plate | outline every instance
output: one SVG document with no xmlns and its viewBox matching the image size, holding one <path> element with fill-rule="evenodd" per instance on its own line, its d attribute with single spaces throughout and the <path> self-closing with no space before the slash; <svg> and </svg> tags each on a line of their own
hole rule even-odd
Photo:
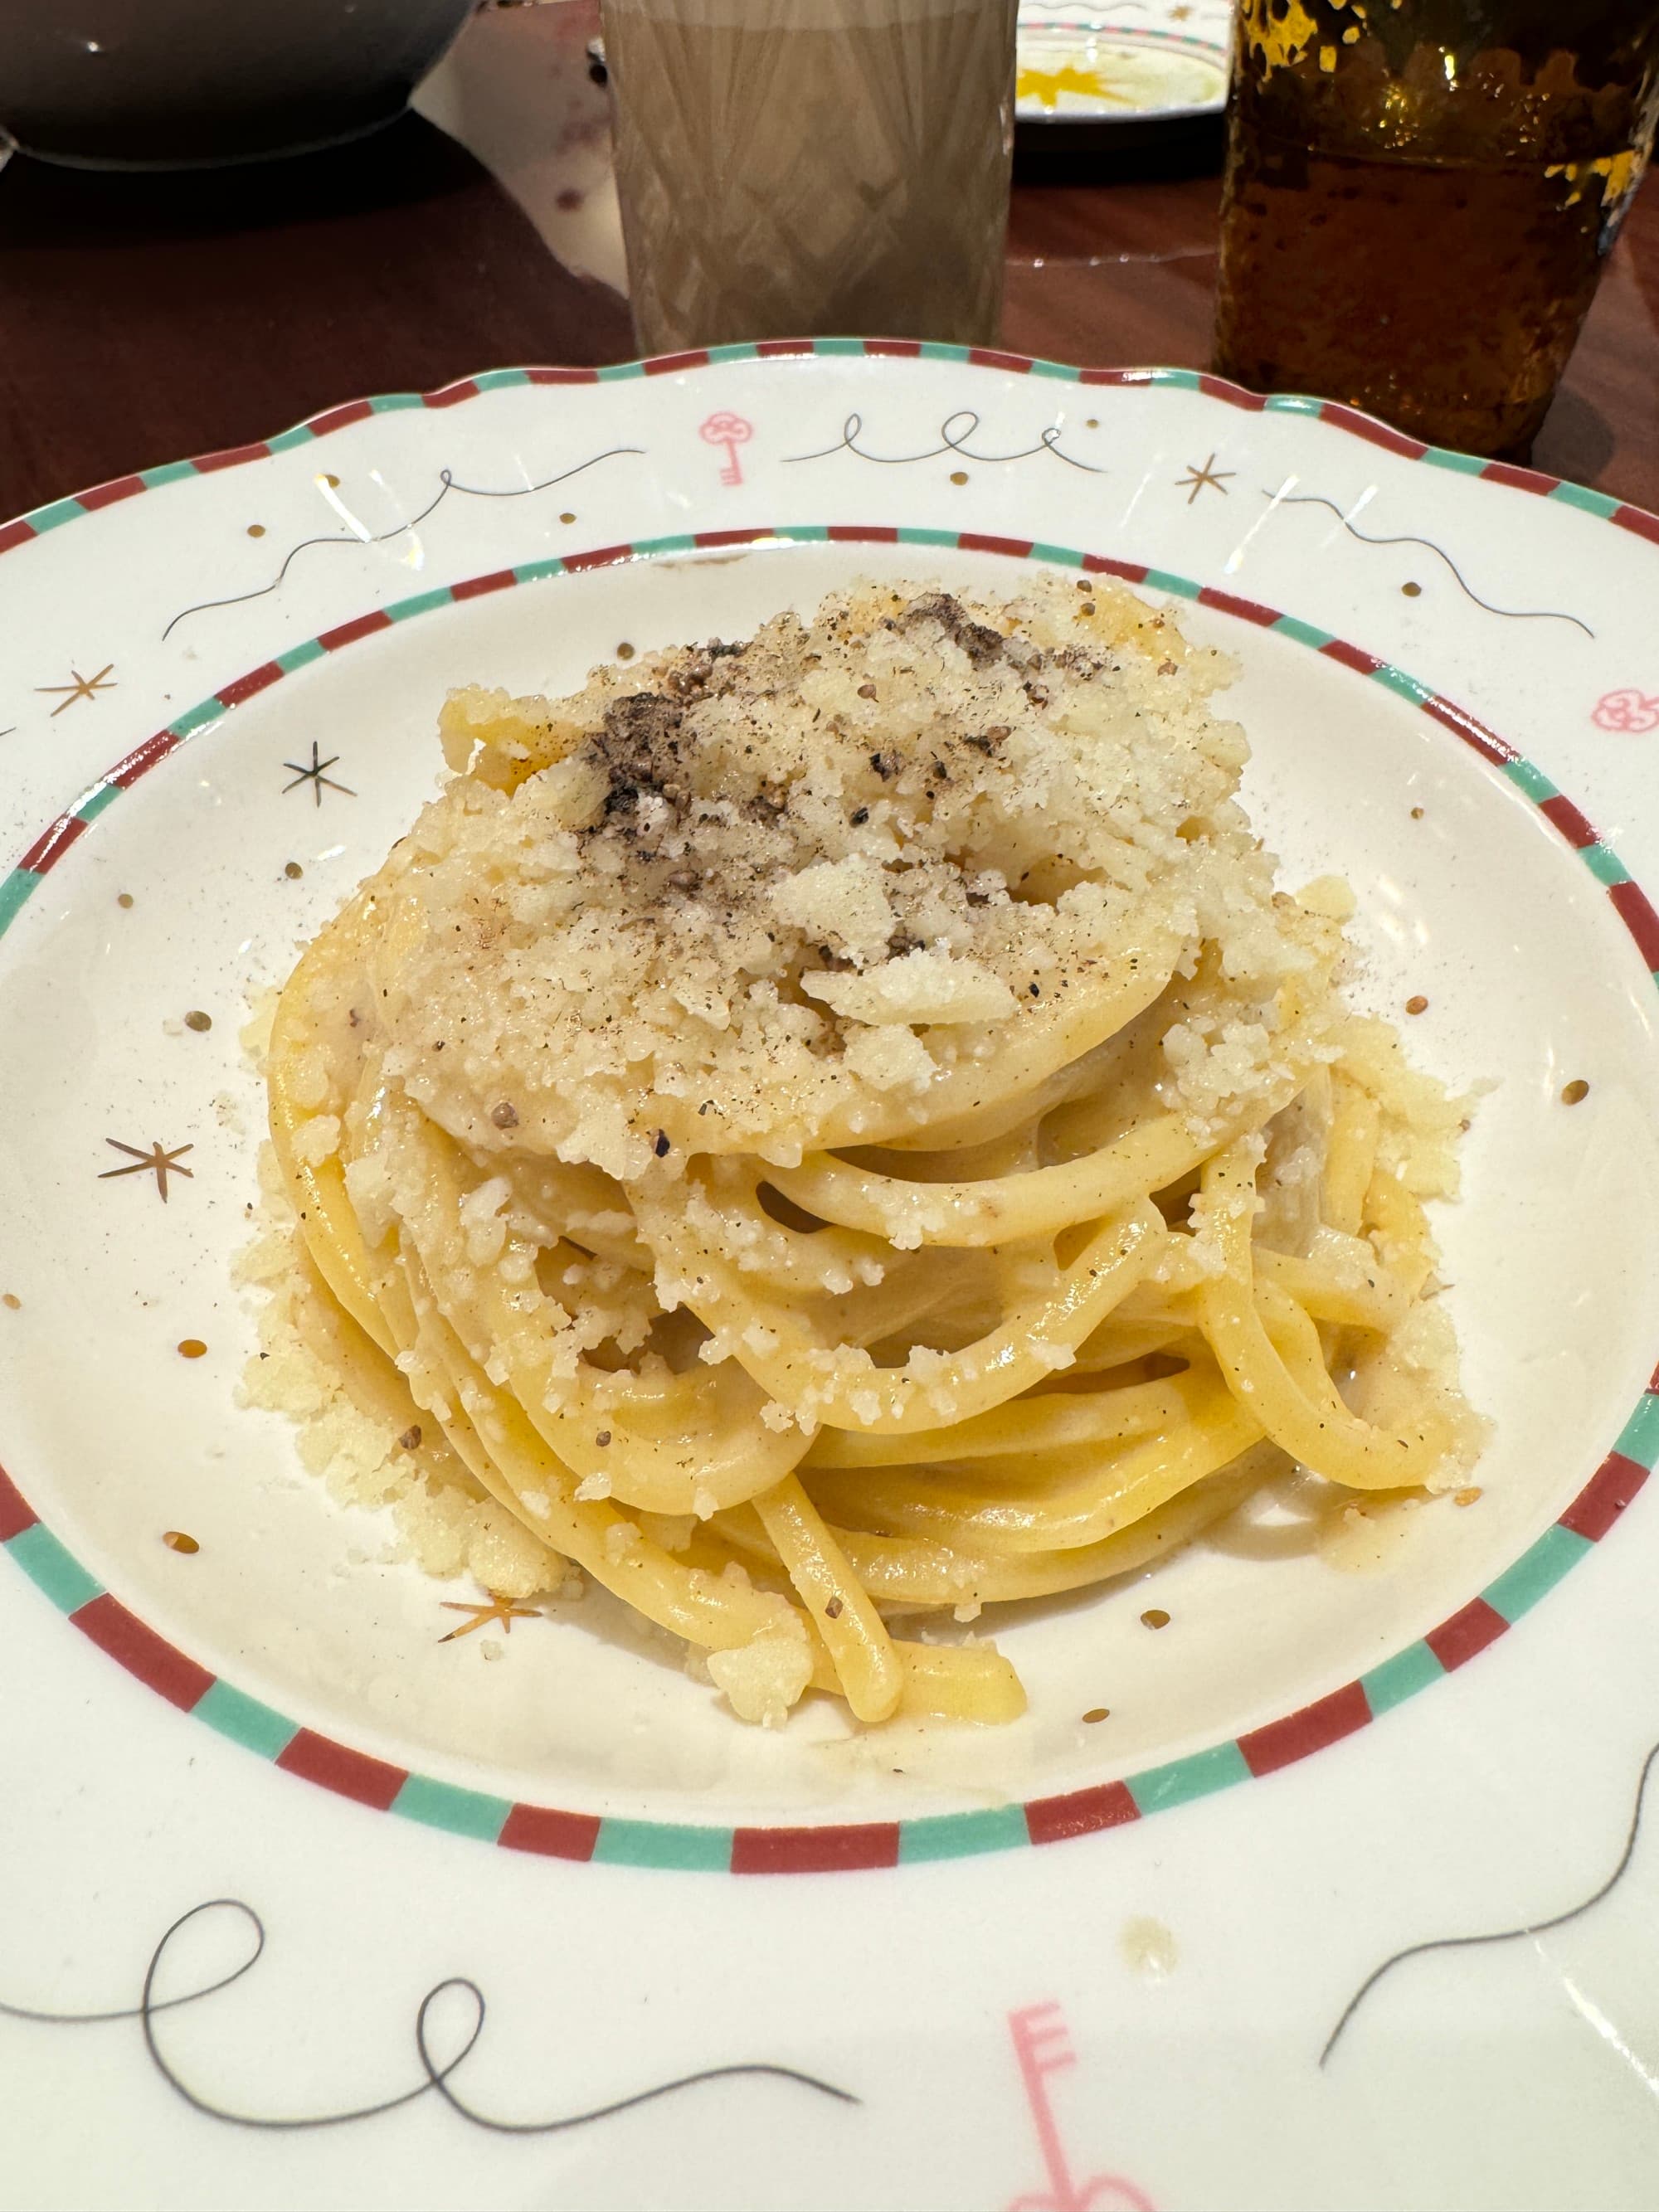
<svg viewBox="0 0 1659 2212">
<path fill-rule="evenodd" d="M 1023 0 L 1019 9 L 1016 116 L 1023 149 L 1108 149 L 1128 138 L 1151 141 L 1169 136 L 1170 127 L 1218 118 L 1224 107 L 1231 66 L 1232 12 L 1225 0 Z"/>
<path fill-rule="evenodd" d="M 123 479 L 0 530 L 9 623 L 0 692 L 9 872 L 0 873 L 0 1729 L 6 1773 L 0 2002 L 0 2051 L 17 2117 L 0 2203 L 764 2205 L 1457 2206 L 1645 2203 L 1646 2114 L 1634 2058 L 1654 2023 L 1628 1936 L 1649 1869 L 1552 1939 L 1391 1968 L 1320 2057 L 1370 1970 L 1418 1942 L 1532 1924 L 1589 1896 L 1619 1859 L 1653 1737 L 1652 1504 L 1640 1490 L 1659 1445 L 1659 1042 L 1654 1033 L 1659 818 L 1650 799 L 1659 523 L 1598 494 L 1419 447 L 1339 406 L 1255 397 L 1191 372 L 1093 373 L 936 346 L 820 340 L 585 372 L 521 370 L 344 406 L 264 444 Z M 594 658 L 744 626 L 863 574 L 1010 585 L 1032 565 L 1121 576 L 1237 657 L 1252 813 L 1292 879 L 1339 866 L 1360 896 L 1363 1000 L 1411 1022 L 1419 1060 L 1483 1094 L 1466 1152 L 1467 1196 L 1439 1224 L 1472 1395 L 1498 1425 L 1475 1508 L 1433 1507 L 1372 1560 L 1191 1552 L 1158 1577 L 1158 1634 L 1141 1584 L 1026 1612 L 1001 1633 L 1033 1692 L 1029 1718 L 1008 1731 L 848 1734 L 826 1709 L 775 1735 L 745 1730 L 598 1598 L 441 1643 L 475 1592 L 399 1566 L 377 1517 L 331 1505 L 283 1423 L 235 1403 L 252 1328 L 230 1278 L 253 1194 L 260 1091 L 237 1041 L 243 1015 L 434 788 L 435 707 L 455 680 L 568 689 Z"/>
</svg>

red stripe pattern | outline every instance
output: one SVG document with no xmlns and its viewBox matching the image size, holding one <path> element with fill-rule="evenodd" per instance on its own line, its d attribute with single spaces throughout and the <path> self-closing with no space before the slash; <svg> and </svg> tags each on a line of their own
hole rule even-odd
<svg viewBox="0 0 1659 2212">
<path fill-rule="evenodd" d="M 184 741 L 170 730 L 164 730 L 146 740 L 123 761 L 113 772 L 112 780 L 124 790 L 129 788 L 163 759 L 168 757 Z"/>
<path fill-rule="evenodd" d="M 1030 557 L 1035 542 L 965 532 L 958 533 L 957 543 L 961 550 L 984 552 L 1011 558 L 1024 560 Z"/>
<path fill-rule="evenodd" d="M 1198 592 L 1198 600 L 1200 605 L 1225 612 L 1236 617 L 1261 627 L 1271 627 L 1279 619 L 1277 611 L 1217 588 L 1206 586 Z"/>
<path fill-rule="evenodd" d="M 1244 390 L 1208 373 L 1200 373 L 1197 386 L 1204 394 L 1249 411 L 1262 411 L 1267 406 L 1267 396 Z"/>
<path fill-rule="evenodd" d="M 592 1856 L 601 1823 L 597 1817 L 514 1804 L 497 1838 L 501 1845 L 522 1851 L 584 1863 Z"/>
<path fill-rule="evenodd" d="M 1659 969 L 1659 917 L 1638 885 L 1629 880 L 1608 886 L 1608 896 L 1634 939 L 1650 970 Z"/>
<path fill-rule="evenodd" d="M 343 404 L 311 419 L 307 425 L 313 435 L 319 437 L 369 418 L 374 411 L 369 399 L 364 398 Z"/>
<path fill-rule="evenodd" d="M 735 1829 L 732 1840 L 731 1871 L 736 1874 L 823 1873 L 893 1867 L 898 1863 L 899 1828 L 896 1822 L 841 1826 Z"/>
<path fill-rule="evenodd" d="M 137 474 L 131 474 L 82 491 L 76 495 L 81 507 L 90 513 L 143 492 L 146 488 L 143 478 Z"/>
<path fill-rule="evenodd" d="M 198 474 L 210 474 L 261 459 L 269 458 L 269 447 L 262 441 L 196 457 L 191 465 Z"/>
<path fill-rule="evenodd" d="M 236 706 L 280 680 L 284 672 L 276 661 L 270 661 L 228 684 L 215 696 L 226 708 Z"/>
<path fill-rule="evenodd" d="M 1438 695 L 1431 695 L 1422 701 L 1424 711 L 1450 730 L 1485 757 L 1500 766 L 1518 757 L 1512 748 L 1470 714 Z"/>
<path fill-rule="evenodd" d="M 624 544 L 594 550 L 566 556 L 563 566 L 566 573 L 575 573 L 623 563 L 635 557 L 632 545 Z"/>
<path fill-rule="evenodd" d="M 1476 1598 L 1423 1638 L 1449 1673 L 1463 1665 L 1507 1631 L 1508 1622 L 1482 1598 Z"/>
<path fill-rule="evenodd" d="M 775 534 L 769 526 L 750 526 L 693 532 L 693 541 L 700 549 L 755 544 Z"/>
<path fill-rule="evenodd" d="M 0 1543 L 4 1543 L 36 1524 L 39 1517 L 11 1481 L 3 1467 L 0 1465 Z"/>
<path fill-rule="evenodd" d="M 1293 1763 L 1369 1724 L 1373 1717 L 1363 1686 L 1356 1681 L 1294 1714 L 1240 1736 L 1237 1746 L 1253 1775 L 1260 1777 Z"/>
<path fill-rule="evenodd" d="M 127 1671 L 180 1710 L 191 1711 L 212 1686 L 216 1677 L 161 1638 L 106 1592 L 89 1601 L 71 1616 L 75 1626 Z"/>
<path fill-rule="evenodd" d="M 1599 842 L 1597 833 L 1580 810 L 1564 796 L 1559 794 L 1539 803 L 1540 810 L 1574 848 L 1581 851 Z"/>
<path fill-rule="evenodd" d="M 1049 1844 L 1127 1824 L 1139 1819 L 1140 1814 L 1127 1784 L 1120 1781 L 1030 1802 L 1024 1808 L 1029 1837 L 1033 1844 Z"/>
<path fill-rule="evenodd" d="M 1480 471 L 1482 479 L 1541 496 L 1548 496 L 1558 486 L 1560 480 L 1557 477 L 1498 460 L 1488 460 Z"/>
<path fill-rule="evenodd" d="M 450 592 L 451 599 L 458 602 L 513 587 L 518 580 L 513 570 L 508 568 L 466 580 L 452 586 Z"/>
<path fill-rule="evenodd" d="M 325 652 L 333 653 L 374 633 L 392 628 L 391 617 L 383 611 L 377 609 L 321 634 L 317 641 Z"/>
<path fill-rule="evenodd" d="M 1378 657 L 1338 639 L 1330 639 L 1319 648 L 1322 654 L 1365 676 L 1374 675 L 1383 664 Z"/>
<path fill-rule="evenodd" d="M 17 866 L 40 876 L 48 872 L 85 831 L 88 823 L 73 815 L 58 817 L 21 857 Z"/>
<path fill-rule="evenodd" d="M 1649 1470 L 1616 1451 L 1606 1460 L 1594 1478 L 1560 1519 L 1559 1525 L 1594 1542 L 1601 1540 L 1648 1480 Z"/>
<path fill-rule="evenodd" d="M 407 1771 L 340 1745 L 307 1729 L 301 1729 L 276 1758 L 277 1766 L 362 1804 L 380 1810 L 388 1809 L 408 1778 Z"/>
</svg>

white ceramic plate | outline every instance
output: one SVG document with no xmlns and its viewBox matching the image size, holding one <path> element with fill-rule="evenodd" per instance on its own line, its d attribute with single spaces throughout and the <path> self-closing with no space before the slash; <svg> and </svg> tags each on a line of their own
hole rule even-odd
<svg viewBox="0 0 1659 2212">
<path fill-rule="evenodd" d="M 1228 0 L 1022 0 L 1019 15 L 1017 112 L 1020 125 L 1051 125 L 1053 136 L 1068 136 L 1086 126 L 1097 138 L 1100 125 L 1139 125 L 1218 115 L 1224 106 L 1231 65 L 1232 10 Z"/>
<path fill-rule="evenodd" d="M 1184 371 L 1088 375 L 1002 356 L 836 340 L 594 372 L 501 372 L 439 394 L 357 403 L 263 446 L 106 486 L 1 530 L 0 775 L 9 832 L 0 901 L 0 2002 L 53 2020 L 0 2017 L 0 2205 L 799 2208 L 1137 2207 L 1228 2212 L 1646 2205 L 1659 2015 L 1631 1938 L 1655 1875 L 1639 1849 L 1607 1901 L 1550 1935 L 1403 1962 L 1367 1996 L 1322 2069 L 1321 2048 L 1372 1969 L 1415 1942 L 1535 1924 L 1587 1898 L 1614 1866 L 1659 1719 L 1648 1468 L 1659 1447 L 1659 1042 L 1654 1034 L 1659 831 L 1650 750 L 1659 725 L 1659 522 L 1553 480 L 1422 449 L 1336 407 L 1250 397 Z M 233 1402 L 252 1332 L 228 1279 L 252 1190 L 260 1094 L 235 1042 L 245 1003 L 383 854 L 435 781 L 435 707 L 457 680 L 562 690 L 618 647 L 734 632 L 861 574 L 1012 584 L 1029 562 L 1123 574 L 1238 657 L 1253 813 L 1293 878 L 1339 867 L 1359 894 L 1365 1000 L 1388 1012 L 1423 994 L 1413 1049 L 1454 1082 L 1488 1084 L 1467 1147 L 1467 1198 L 1440 1224 L 1472 1394 L 1498 1425 L 1474 1508 L 1425 1508 L 1372 1560 L 1190 1552 L 1156 1582 L 1167 1629 L 1143 1628 L 1146 1583 L 1028 1611 L 1000 1632 L 1033 1692 L 1030 1716 L 1007 1731 L 851 1734 L 816 1707 L 777 1735 L 748 1731 L 597 1599 L 441 1644 L 467 1599 L 388 1559 L 389 1531 L 302 1474 L 287 1425 Z M 507 2133 L 728 2067 L 745 2068 L 558 2133 Z"/>
</svg>

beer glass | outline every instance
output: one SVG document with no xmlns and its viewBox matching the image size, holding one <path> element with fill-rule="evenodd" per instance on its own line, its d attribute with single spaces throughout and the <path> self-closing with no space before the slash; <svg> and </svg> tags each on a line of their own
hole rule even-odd
<svg viewBox="0 0 1659 2212">
<path fill-rule="evenodd" d="M 1659 4 L 1650 0 L 1242 0 L 1237 16 L 1215 348 L 1217 371 L 1255 389 L 1293 391 L 1347 401 L 1431 443 L 1523 459 L 1547 410 L 1651 147 L 1659 91 Z"/>
</svg>

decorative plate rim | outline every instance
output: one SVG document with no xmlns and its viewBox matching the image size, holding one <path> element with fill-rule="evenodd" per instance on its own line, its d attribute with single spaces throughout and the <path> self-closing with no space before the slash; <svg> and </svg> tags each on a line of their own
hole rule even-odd
<svg viewBox="0 0 1659 2212">
<path fill-rule="evenodd" d="M 1230 48 L 1224 40 L 1152 27 L 1121 25 L 1109 21 L 1062 17 L 1020 18 L 1019 40 L 1055 33 L 1065 35 L 1087 34 L 1103 43 L 1149 47 L 1162 51 L 1188 52 L 1218 60 L 1224 69 L 1230 57 Z M 1208 112 L 1208 107 L 1191 112 Z"/>
<path fill-rule="evenodd" d="M 1336 1691 L 1237 1736 L 1119 1779 L 995 1808 L 878 1822 L 724 1826 L 617 1818 L 515 1802 L 422 1775 L 349 1747 L 276 1713 L 167 1642 L 97 1582 L 55 1535 L 0 1465 L 0 1547 L 76 1628 L 151 1690 L 268 1761 L 363 1805 L 507 1848 L 559 1858 L 678 1870 L 744 1874 L 853 1871 L 986 1854 L 1115 1828 L 1297 1762 L 1351 1735 L 1474 1657 L 1507 1631 L 1608 1532 L 1644 1484 L 1659 1455 L 1659 1367 L 1605 1459 L 1571 1503 L 1505 1570 L 1440 1625 Z M 429 590 L 327 629 L 228 683 L 134 749 L 52 822 L 0 882 L 0 938 L 46 876 L 110 804 L 195 735 L 289 673 L 422 613 L 519 585 L 628 562 L 750 544 L 901 544 L 994 555 L 1115 577 L 1198 604 L 1281 635 L 1381 684 L 1446 727 L 1518 788 L 1594 874 L 1656 984 L 1659 986 L 1659 915 L 1587 817 L 1541 772 L 1474 716 L 1391 664 L 1298 618 L 1158 568 L 1038 541 L 922 528 L 795 524 L 710 531 L 651 538 L 533 561 Z"/>
<path fill-rule="evenodd" d="M 0 555 L 29 543 L 58 527 L 147 490 L 265 459 L 384 413 L 447 408 L 501 389 L 602 384 L 773 358 L 908 358 L 963 365 L 1093 386 L 1158 387 L 1192 390 L 1245 411 L 1296 414 L 1320 420 L 1398 456 L 1562 501 L 1659 544 L 1659 514 L 1537 470 L 1426 444 L 1345 403 L 1296 394 L 1255 392 L 1205 370 L 1155 367 L 1113 368 L 1078 367 L 998 348 L 975 348 L 915 339 L 822 337 L 776 339 L 700 349 L 594 367 L 522 367 L 484 371 L 427 391 L 398 392 L 360 398 L 320 411 L 270 437 L 131 472 L 27 511 L 0 526 Z"/>
</svg>

